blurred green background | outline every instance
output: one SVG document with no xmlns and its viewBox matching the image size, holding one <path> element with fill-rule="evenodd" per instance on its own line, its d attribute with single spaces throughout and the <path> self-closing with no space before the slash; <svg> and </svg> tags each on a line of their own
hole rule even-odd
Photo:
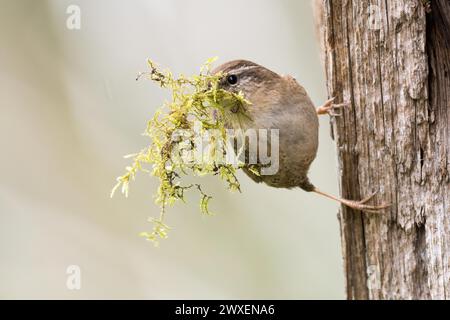
<svg viewBox="0 0 450 320">
<path fill-rule="evenodd" d="M 178 205 L 168 211 L 168 222 L 173 230 L 157 249 L 137 235 L 152 228 L 146 219 L 159 213 L 152 199 L 158 181 L 141 175 L 131 187 L 130 196 L 127 200 L 119 194 L 110 200 L 110 190 L 128 162 L 121 156 L 140 150 L 148 141 L 141 135 L 148 119 L 168 94 L 147 80 L 135 81 L 137 73 L 145 70 L 148 56 L 176 73 L 193 74 L 208 57 L 219 56 L 218 64 L 237 57 L 252 60 L 282 74 L 292 74 L 308 91 L 316 105 L 326 100 L 325 83 L 314 33 L 312 10 L 309 1 L 236 1 L 203 1 L 104 0 L 88 1 L 0 0 L 0 140 L 2 152 L 0 190 L 0 298 L 45 298 L 78 299 L 82 298 L 189 299 L 281 299 L 345 298 L 336 203 L 299 190 L 279 190 L 256 184 L 240 173 L 243 194 L 228 193 L 221 182 L 214 179 L 206 182 L 215 196 L 211 204 L 215 217 L 203 217 L 199 212 L 197 196 L 194 192 L 187 205 Z M 328 117 L 321 118 L 319 154 L 311 169 L 311 179 L 318 187 L 337 194 L 335 148 L 330 138 Z M 67 8 L 71 3 L 81 7 L 81 30 L 69 30 L 66 26 Z M 81 267 L 81 290 L 68 290 L 66 269 L 70 264 Z"/>
</svg>

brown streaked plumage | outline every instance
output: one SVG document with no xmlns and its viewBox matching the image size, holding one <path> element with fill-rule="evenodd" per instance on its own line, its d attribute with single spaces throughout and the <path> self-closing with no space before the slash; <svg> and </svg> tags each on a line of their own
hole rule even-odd
<svg viewBox="0 0 450 320">
<path fill-rule="evenodd" d="M 299 187 L 308 192 L 314 192 L 340 202 L 355 209 L 367 211 L 376 211 L 386 208 L 386 205 L 374 206 L 365 204 L 373 195 L 361 201 L 355 201 L 338 198 L 318 190 L 308 179 L 308 173 L 311 163 L 316 157 L 318 146 L 318 114 L 332 114 L 333 109 L 345 106 L 345 104 L 334 105 L 332 98 L 316 111 L 315 107 L 304 88 L 291 76 L 282 76 L 262 66 L 248 60 L 234 60 L 221 65 L 212 71 L 215 74 L 220 73 L 224 75 L 219 84 L 222 89 L 238 93 L 242 92 L 251 105 L 246 108 L 251 120 L 245 124 L 246 128 L 263 129 L 279 129 L 279 171 L 273 175 L 256 175 L 249 170 L 244 170 L 255 182 L 263 182 L 273 187 L 282 188 L 290 188 Z M 230 127 L 242 126 L 242 124 L 231 123 Z M 237 110 L 230 110 L 231 113 Z"/>
</svg>

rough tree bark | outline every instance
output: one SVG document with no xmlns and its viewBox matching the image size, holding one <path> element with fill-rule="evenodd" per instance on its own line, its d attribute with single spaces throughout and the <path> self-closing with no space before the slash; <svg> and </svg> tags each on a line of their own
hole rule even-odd
<svg viewBox="0 0 450 320">
<path fill-rule="evenodd" d="M 342 206 L 339 214 L 348 299 L 450 299 L 450 45 L 450 0 L 316 0 L 322 11 L 319 21 L 324 48 L 324 58 L 329 96 L 336 96 L 336 102 L 351 102 L 351 106 L 345 109 L 342 116 L 331 120 L 333 134 L 337 147 L 341 195 L 351 199 L 361 199 L 378 189 L 375 201 L 391 203 L 391 208 L 380 214 L 361 213 Z"/>
</svg>

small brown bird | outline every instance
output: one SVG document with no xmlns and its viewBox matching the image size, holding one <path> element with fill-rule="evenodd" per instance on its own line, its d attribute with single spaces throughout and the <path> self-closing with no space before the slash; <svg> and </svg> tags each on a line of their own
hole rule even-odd
<svg viewBox="0 0 450 320">
<path fill-rule="evenodd" d="M 257 182 L 263 182 L 270 186 L 278 188 L 292 188 L 299 187 L 308 192 L 314 192 L 339 202 L 349 207 L 359 210 L 374 212 L 387 208 L 388 204 L 375 206 L 365 204 L 375 195 L 373 194 L 362 201 L 355 201 L 339 198 L 321 191 L 310 182 L 307 175 L 312 162 L 316 157 L 318 146 L 318 130 L 319 126 L 318 115 L 328 114 L 335 115 L 332 111 L 345 106 L 345 104 L 333 105 L 333 99 L 327 101 L 323 106 L 316 109 L 304 88 L 291 76 L 282 76 L 264 67 L 252 62 L 244 60 L 236 60 L 225 63 L 213 70 L 213 74 L 224 74 L 219 85 L 221 89 L 237 93 L 242 92 L 245 97 L 252 104 L 246 108 L 250 119 L 245 128 L 262 129 L 279 129 L 279 169 L 275 175 L 257 175 L 250 170 L 243 169 L 248 176 Z M 242 129 L 242 123 L 233 123 L 229 125 L 235 129 Z M 232 108 L 229 112 L 238 113 L 238 109 Z"/>
</svg>

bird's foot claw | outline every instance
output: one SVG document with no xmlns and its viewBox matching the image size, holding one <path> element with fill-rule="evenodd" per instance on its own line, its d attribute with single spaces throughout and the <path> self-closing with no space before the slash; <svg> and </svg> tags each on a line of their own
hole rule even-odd
<svg viewBox="0 0 450 320">
<path fill-rule="evenodd" d="M 322 106 L 317 109 L 317 114 L 319 115 L 323 115 L 327 114 L 331 116 L 336 117 L 342 116 L 342 112 L 337 113 L 335 110 L 343 110 L 341 109 L 350 105 L 350 103 L 346 103 L 336 104 L 333 103 L 335 99 L 334 97 L 325 102 L 323 106 Z"/>
<path fill-rule="evenodd" d="M 378 213 L 383 210 L 391 206 L 390 204 L 370 205 L 365 204 L 372 199 L 377 193 L 376 191 L 369 196 L 360 201 L 346 200 L 342 201 L 343 204 L 353 209 L 371 213 Z"/>
<path fill-rule="evenodd" d="M 365 198 L 359 201 L 360 204 L 364 204 L 371 200 L 377 193 L 377 192 L 378 191 L 372 193 L 372 194 Z"/>
</svg>

